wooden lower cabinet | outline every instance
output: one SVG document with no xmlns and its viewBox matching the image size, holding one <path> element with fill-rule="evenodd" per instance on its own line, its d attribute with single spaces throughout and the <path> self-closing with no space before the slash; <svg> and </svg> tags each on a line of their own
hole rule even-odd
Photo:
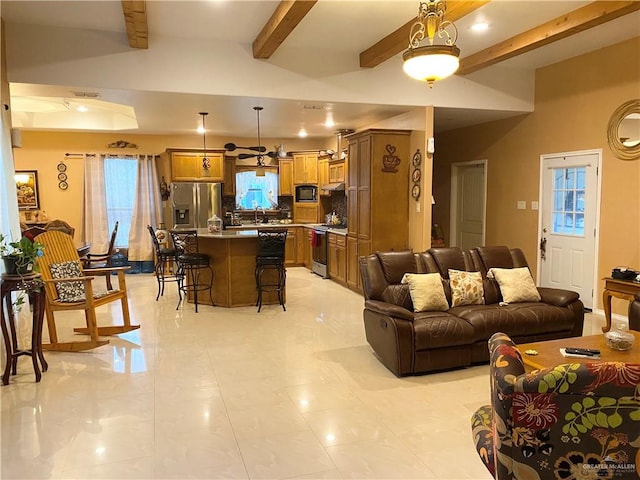
<svg viewBox="0 0 640 480">
<path fill-rule="evenodd" d="M 369 255 L 371 252 L 371 241 L 359 239 L 357 237 L 347 236 L 346 255 L 347 270 L 346 274 L 348 287 L 362 294 L 362 282 L 360 273 L 359 260 L 360 257 Z"/>
<path fill-rule="evenodd" d="M 318 203 L 309 203 L 295 202 L 293 210 L 294 218 L 294 223 L 318 223 Z"/>
<path fill-rule="evenodd" d="M 285 266 L 294 266 L 299 265 L 298 260 L 298 251 L 297 228 L 288 228 L 287 231 L 287 235 L 285 247 Z"/>
<path fill-rule="evenodd" d="M 311 243 L 312 233 L 312 229 L 308 228 L 303 228 L 305 240 L 303 259 L 303 263 L 305 267 L 311 269 L 312 267 L 312 252 Z"/>
<path fill-rule="evenodd" d="M 347 269 L 346 252 L 346 236 L 328 233 L 329 257 L 328 262 L 330 279 L 342 284 L 346 284 L 346 273 Z"/>
<path fill-rule="evenodd" d="M 346 254 L 347 256 L 347 284 L 350 289 L 359 290 L 360 279 L 358 261 L 358 254 L 357 250 L 358 244 L 357 238 L 349 236 L 347 238 Z"/>
</svg>

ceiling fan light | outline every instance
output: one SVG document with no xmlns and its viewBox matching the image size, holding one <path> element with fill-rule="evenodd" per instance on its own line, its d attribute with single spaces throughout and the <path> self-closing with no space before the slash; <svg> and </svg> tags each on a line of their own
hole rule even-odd
<svg viewBox="0 0 640 480">
<path fill-rule="evenodd" d="M 452 75 L 459 69 L 459 58 L 460 50 L 454 45 L 449 46 L 433 45 L 409 49 L 403 53 L 403 58 L 404 62 L 403 69 L 406 74 L 415 79 L 428 82 L 431 85 L 434 81 L 443 79 Z"/>
</svg>

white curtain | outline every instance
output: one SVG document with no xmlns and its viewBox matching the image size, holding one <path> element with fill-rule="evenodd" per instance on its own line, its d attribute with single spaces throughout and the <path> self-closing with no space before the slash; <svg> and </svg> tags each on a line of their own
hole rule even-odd
<svg viewBox="0 0 640 480">
<path fill-rule="evenodd" d="M 84 154 L 84 203 L 83 220 L 84 218 L 82 240 L 86 243 L 91 243 L 91 252 L 102 253 L 107 251 L 110 233 L 108 224 L 104 167 L 105 155 Z"/>
<path fill-rule="evenodd" d="M 129 261 L 144 261 L 153 260 L 153 248 L 147 225 L 157 227 L 161 218 L 161 202 L 157 169 L 157 155 L 138 155 L 138 161 L 136 195 L 134 206 L 134 210 L 129 237 L 129 249 L 128 257 Z"/>
</svg>

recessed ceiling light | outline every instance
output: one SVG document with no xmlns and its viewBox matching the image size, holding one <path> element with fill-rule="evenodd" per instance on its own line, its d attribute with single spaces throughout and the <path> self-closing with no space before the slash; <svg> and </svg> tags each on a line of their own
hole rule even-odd
<svg viewBox="0 0 640 480">
<path fill-rule="evenodd" d="M 331 116 L 328 116 L 324 124 L 324 126 L 328 128 L 332 128 L 335 126 L 335 122 Z"/>
<path fill-rule="evenodd" d="M 303 128 L 301 128 L 298 133 L 298 135 L 300 138 L 304 138 L 308 135 L 305 129 Z"/>
<path fill-rule="evenodd" d="M 476 22 L 478 23 L 474 23 L 471 27 L 472 30 L 478 32 L 482 32 L 488 30 L 489 26 L 489 24 L 485 22 Z"/>
<path fill-rule="evenodd" d="M 76 110 L 83 113 L 88 111 L 90 109 L 84 105 L 79 105 Z"/>
<path fill-rule="evenodd" d="M 202 134 L 206 133 L 205 132 L 205 130 L 202 125 L 201 125 L 197 127 L 197 133 Z"/>
</svg>

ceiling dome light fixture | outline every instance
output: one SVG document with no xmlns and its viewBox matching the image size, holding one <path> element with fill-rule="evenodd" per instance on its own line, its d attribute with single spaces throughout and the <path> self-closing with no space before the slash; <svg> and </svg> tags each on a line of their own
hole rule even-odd
<svg viewBox="0 0 640 480">
<path fill-rule="evenodd" d="M 446 0 L 429 0 L 425 2 L 420 2 L 418 19 L 411 28 L 410 35 L 409 47 L 403 54 L 403 68 L 406 74 L 415 79 L 427 82 L 431 88 L 436 80 L 444 79 L 456 72 L 459 66 L 459 60 L 460 50 L 455 44 L 458 35 L 457 29 L 453 23 L 444 19 L 446 4 Z M 434 39 L 436 35 L 445 41 L 443 45 L 434 45 Z M 420 42 L 426 38 L 429 40 L 429 45 L 420 46 Z"/>
<path fill-rule="evenodd" d="M 202 124 L 203 146 L 202 171 L 202 176 L 206 177 L 211 175 L 210 170 L 211 165 L 208 156 L 207 158 L 206 141 L 206 137 L 205 118 L 208 114 L 208 112 L 198 112 L 202 117 Z"/>
</svg>

